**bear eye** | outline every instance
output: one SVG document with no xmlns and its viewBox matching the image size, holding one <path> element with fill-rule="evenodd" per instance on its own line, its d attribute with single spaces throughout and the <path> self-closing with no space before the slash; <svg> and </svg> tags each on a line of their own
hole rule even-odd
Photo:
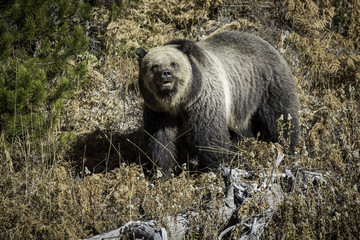
<svg viewBox="0 0 360 240">
<path fill-rule="evenodd" d="M 151 71 L 154 73 L 158 70 L 159 66 L 160 65 L 155 64 L 157 65 L 153 65 L 151 68 Z"/>
<path fill-rule="evenodd" d="M 176 65 L 176 63 L 175 62 L 171 62 L 170 65 L 171 67 L 175 67 Z"/>
</svg>

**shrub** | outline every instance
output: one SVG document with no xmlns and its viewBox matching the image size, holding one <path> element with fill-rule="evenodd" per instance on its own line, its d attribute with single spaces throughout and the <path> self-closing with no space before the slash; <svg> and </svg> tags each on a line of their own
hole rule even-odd
<svg viewBox="0 0 360 240">
<path fill-rule="evenodd" d="M 60 1 L 50 0 L 45 1 L 31 0 L 18 0 L 1 6 L 0 27 L 0 99 L 1 103 L 0 110 L 0 131 L 4 131 L 6 136 L 20 135 L 27 131 L 40 136 L 56 122 L 63 107 L 63 102 L 86 76 L 87 68 L 87 62 L 77 59 L 77 54 L 86 50 L 90 39 L 85 35 L 82 22 L 75 19 L 89 20 L 90 17 L 85 10 L 88 6 L 80 1 L 74 0 L 64 0 Z"/>
</svg>

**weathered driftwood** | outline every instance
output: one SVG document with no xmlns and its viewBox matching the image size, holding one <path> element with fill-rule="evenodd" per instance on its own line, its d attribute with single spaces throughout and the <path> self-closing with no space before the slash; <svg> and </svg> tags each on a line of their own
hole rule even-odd
<svg viewBox="0 0 360 240">
<path fill-rule="evenodd" d="M 156 227 L 156 221 L 143 222 L 137 221 L 132 221 L 127 223 L 123 226 L 115 230 L 97 235 L 87 239 L 90 240 L 103 240 L 136 239 L 141 239 L 162 240 L 168 240 L 167 233 L 165 229 Z"/>
<path fill-rule="evenodd" d="M 220 169 L 224 177 L 226 188 L 226 194 L 225 203 L 219 213 L 224 222 L 227 223 L 239 207 L 252 201 L 258 201 L 263 205 L 269 206 L 266 210 L 261 213 L 243 217 L 240 222 L 226 228 L 218 235 L 218 240 L 221 240 L 235 228 L 241 228 L 243 235 L 238 239 L 243 240 L 251 240 L 260 238 L 277 209 L 284 200 L 284 196 L 292 191 L 295 184 L 306 189 L 308 184 L 323 184 L 327 182 L 321 173 L 311 172 L 300 169 L 295 165 L 292 169 L 286 169 L 284 173 L 278 173 L 278 167 L 283 159 L 283 155 L 279 154 L 274 164 L 272 171 L 265 175 L 264 180 L 260 186 L 254 182 L 249 181 L 250 173 L 240 169 L 231 169 L 221 166 Z M 191 230 L 189 216 L 193 218 L 199 214 L 195 212 L 186 213 L 179 214 L 175 217 L 167 217 L 165 222 L 167 223 L 166 229 L 157 227 L 157 221 L 141 222 L 129 222 L 118 229 L 89 238 L 87 240 L 114 239 L 142 239 L 165 240 L 169 239 L 176 240 L 180 240 L 184 238 L 187 231 Z"/>
</svg>

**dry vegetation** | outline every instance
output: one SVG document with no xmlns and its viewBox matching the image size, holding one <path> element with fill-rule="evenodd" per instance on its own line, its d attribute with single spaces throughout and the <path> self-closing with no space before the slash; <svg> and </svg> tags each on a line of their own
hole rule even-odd
<svg viewBox="0 0 360 240">
<path fill-rule="evenodd" d="M 213 212 L 209 214 L 202 214 L 190 221 L 195 230 L 189 233 L 188 239 L 214 239 L 223 227 L 215 216 L 217 207 L 224 199 L 224 183 L 219 173 L 193 174 L 186 172 L 168 181 L 146 179 L 137 158 L 138 154 L 136 147 L 138 140 L 136 130 L 140 127 L 141 105 L 136 85 L 137 67 L 133 54 L 134 49 L 140 45 L 148 49 L 176 37 L 183 37 L 195 40 L 216 31 L 227 29 L 251 32 L 264 38 L 273 44 L 287 59 L 296 79 L 300 96 L 302 136 L 295 156 L 286 156 L 282 168 L 292 168 L 296 162 L 298 167 L 326 174 L 328 182 L 315 189 L 294 186 L 270 224 L 264 235 L 265 239 L 360 239 L 360 50 L 360 2 L 356 0 L 319 0 L 247 1 L 215 1 L 211 0 L 193 1 L 127 0 L 111 5 L 106 1 L 97 1 L 92 11 L 95 32 L 89 85 L 78 91 L 68 104 L 62 119 L 56 128 L 39 142 L 24 133 L 22 137 L 7 139 L 2 133 L 0 140 L 0 239 L 78 239 L 116 228 L 131 220 L 144 220 L 157 219 L 160 225 L 166 216 L 173 216 L 182 211 L 200 211 L 211 201 Z M 233 165 L 251 171 L 257 176 L 270 167 L 278 154 L 272 145 L 250 139 L 241 143 Z M 261 206 L 250 203 L 238 210 L 238 217 L 264 210 Z M 234 229 L 233 237 L 239 236 L 240 232 Z"/>
</svg>

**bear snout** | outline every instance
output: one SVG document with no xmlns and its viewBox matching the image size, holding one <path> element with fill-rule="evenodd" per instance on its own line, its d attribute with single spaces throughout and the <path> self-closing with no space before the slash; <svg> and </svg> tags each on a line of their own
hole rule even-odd
<svg viewBox="0 0 360 240">
<path fill-rule="evenodd" d="M 154 76 L 154 82 L 156 85 L 157 90 L 163 93 L 167 93 L 173 90 L 175 83 L 170 70 L 166 69 L 167 70 L 161 70 L 157 72 Z"/>
<path fill-rule="evenodd" d="M 171 74 L 170 70 L 166 69 L 168 70 L 163 70 L 161 75 L 163 79 L 167 79 L 171 78 Z"/>
<path fill-rule="evenodd" d="M 167 90 L 171 90 L 173 88 L 173 84 L 172 75 L 170 70 L 166 69 L 161 72 L 161 84 L 160 89 L 164 91 L 164 90 L 166 91 Z"/>
</svg>

